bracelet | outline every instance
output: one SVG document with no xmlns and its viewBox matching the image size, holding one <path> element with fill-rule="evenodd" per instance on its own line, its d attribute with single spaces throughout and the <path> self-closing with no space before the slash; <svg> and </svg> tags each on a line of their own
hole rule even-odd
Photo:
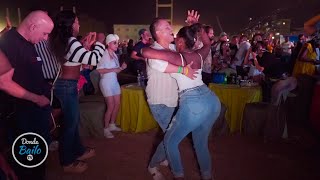
<svg viewBox="0 0 320 180">
<path fill-rule="evenodd" d="M 186 77 L 188 73 L 188 68 L 186 66 L 184 74 Z"/>
<path fill-rule="evenodd" d="M 183 68 L 181 67 L 183 66 L 179 66 L 178 69 L 178 73 L 182 73 Z"/>
</svg>

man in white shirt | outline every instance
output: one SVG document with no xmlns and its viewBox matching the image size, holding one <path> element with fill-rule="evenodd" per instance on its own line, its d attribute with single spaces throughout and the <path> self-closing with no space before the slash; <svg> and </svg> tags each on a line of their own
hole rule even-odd
<svg viewBox="0 0 320 180">
<path fill-rule="evenodd" d="M 147 59 L 147 67 L 148 83 L 146 88 L 147 100 L 151 111 L 155 119 L 158 123 L 164 133 L 168 127 L 171 120 L 178 101 L 178 88 L 176 80 L 171 77 L 169 73 L 178 73 L 178 66 L 172 65 L 165 61 L 153 59 Z M 155 41 L 151 48 L 158 49 L 166 49 L 170 50 L 175 51 L 175 45 L 171 44 L 174 41 L 173 30 L 170 24 L 165 19 L 157 18 L 152 23 L 150 26 L 150 32 L 152 36 Z M 157 167 L 160 164 L 164 165 L 168 165 L 168 162 L 166 161 L 166 157 L 164 145 L 162 143 L 157 146 L 156 151 L 151 160 L 148 167 L 148 171 L 152 174 L 154 180 L 159 180 L 164 179 L 163 175 L 159 171 Z M 192 77 L 195 71 L 189 68 L 189 73 L 188 77 Z"/>
<path fill-rule="evenodd" d="M 246 35 L 242 35 L 240 38 L 240 43 L 239 48 L 231 65 L 232 68 L 235 69 L 236 69 L 236 66 L 242 66 L 244 59 L 251 45 L 250 44 L 247 40 L 247 36 Z"/>
<path fill-rule="evenodd" d="M 147 67 L 148 83 L 146 88 L 147 100 L 149 104 L 150 109 L 155 119 L 158 123 L 162 130 L 165 132 L 170 122 L 174 112 L 176 106 L 178 101 L 178 87 L 176 81 L 167 73 L 163 73 L 168 64 L 167 62 L 159 60 L 152 60 L 148 59 L 147 62 Z M 175 46 L 171 43 L 174 39 L 173 34 L 173 30 L 170 24 L 166 20 L 162 19 L 156 19 L 150 26 L 150 31 L 155 41 L 151 47 L 157 49 L 169 49 L 175 51 Z M 152 174 L 154 179 L 163 179 L 162 174 L 158 171 L 157 166 L 160 162 L 166 159 L 164 146 L 163 144 L 159 144 L 156 151 L 149 164 L 148 170 Z"/>
<path fill-rule="evenodd" d="M 289 36 L 285 37 L 285 43 L 284 41 L 281 45 L 282 53 L 281 60 L 284 62 L 288 63 L 290 60 L 292 52 L 293 47 L 294 49 L 294 45 L 290 40 L 289 42 L 289 37 L 287 37 Z"/>
</svg>

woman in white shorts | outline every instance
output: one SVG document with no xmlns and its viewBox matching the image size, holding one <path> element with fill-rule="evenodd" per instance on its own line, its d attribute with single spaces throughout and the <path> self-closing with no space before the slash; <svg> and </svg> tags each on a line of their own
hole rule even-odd
<svg viewBox="0 0 320 180">
<path fill-rule="evenodd" d="M 107 49 L 105 51 L 101 60 L 97 66 L 97 71 L 101 74 L 100 83 L 100 88 L 102 93 L 105 98 L 105 101 L 107 105 L 107 109 L 104 118 L 104 136 L 107 138 L 112 138 L 114 137 L 111 131 L 120 131 L 122 130 L 115 125 L 115 121 L 119 110 L 120 104 L 120 97 L 121 91 L 119 83 L 117 78 L 117 74 L 126 68 L 127 66 L 124 62 L 120 68 L 118 57 L 115 53 L 116 49 L 117 51 L 119 37 L 115 34 L 109 34 L 106 38 Z"/>
</svg>

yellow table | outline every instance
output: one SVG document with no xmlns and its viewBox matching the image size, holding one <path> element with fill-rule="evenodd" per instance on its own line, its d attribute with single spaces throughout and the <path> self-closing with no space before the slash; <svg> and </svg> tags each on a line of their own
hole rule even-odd
<svg viewBox="0 0 320 180">
<path fill-rule="evenodd" d="M 123 132 L 144 132 L 154 128 L 158 127 L 157 123 L 154 119 L 150 111 L 148 104 L 146 100 L 144 89 L 136 84 L 129 84 L 121 86 L 121 104 L 119 113 L 117 117 L 117 124 L 119 124 Z"/>
<path fill-rule="evenodd" d="M 246 103 L 257 102 L 261 101 L 262 99 L 262 91 L 260 86 L 254 87 L 240 87 L 239 85 L 219 84 L 210 83 L 209 88 L 218 96 L 220 100 L 227 108 L 226 114 L 225 117 L 232 133 L 237 131 L 241 131 L 242 123 L 242 119 L 244 108 Z"/>
</svg>

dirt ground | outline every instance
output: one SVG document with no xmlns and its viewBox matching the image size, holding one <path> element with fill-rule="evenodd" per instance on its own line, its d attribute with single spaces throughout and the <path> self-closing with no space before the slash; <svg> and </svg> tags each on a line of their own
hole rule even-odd
<svg viewBox="0 0 320 180">
<path fill-rule="evenodd" d="M 288 130 L 290 136 L 289 140 L 283 140 L 275 142 L 263 142 L 263 139 L 258 137 L 247 137 L 239 135 L 219 136 L 210 138 L 210 148 L 212 156 L 214 179 L 219 180 L 320 180 L 320 149 L 316 140 L 308 131 L 302 128 L 292 128 Z M 127 180 L 131 179 L 136 180 L 153 180 L 147 171 L 148 162 L 153 152 L 155 146 L 161 138 L 157 129 L 148 132 L 136 134 L 117 132 L 115 139 L 98 139 L 90 138 L 84 139 L 84 143 L 88 146 L 96 148 L 97 155 L 88 161 L 89 167 L 87 171 L 82 174 L 64 174 L 59 164 L 57 152 L 52 152 L 48 157 L 47 180 L 54 180 Z M 190 138 L 186 138 L 180 145 L 180 149 L 185 172 L 185 176 L 187 180 L 196 180 L 200 179 L 198 167 L 194 152 L 191 143 Z M 161 167 L 161 171 L 168 179 L 172 179 L 171 173 L 168 167 Z"/>
</svg>

